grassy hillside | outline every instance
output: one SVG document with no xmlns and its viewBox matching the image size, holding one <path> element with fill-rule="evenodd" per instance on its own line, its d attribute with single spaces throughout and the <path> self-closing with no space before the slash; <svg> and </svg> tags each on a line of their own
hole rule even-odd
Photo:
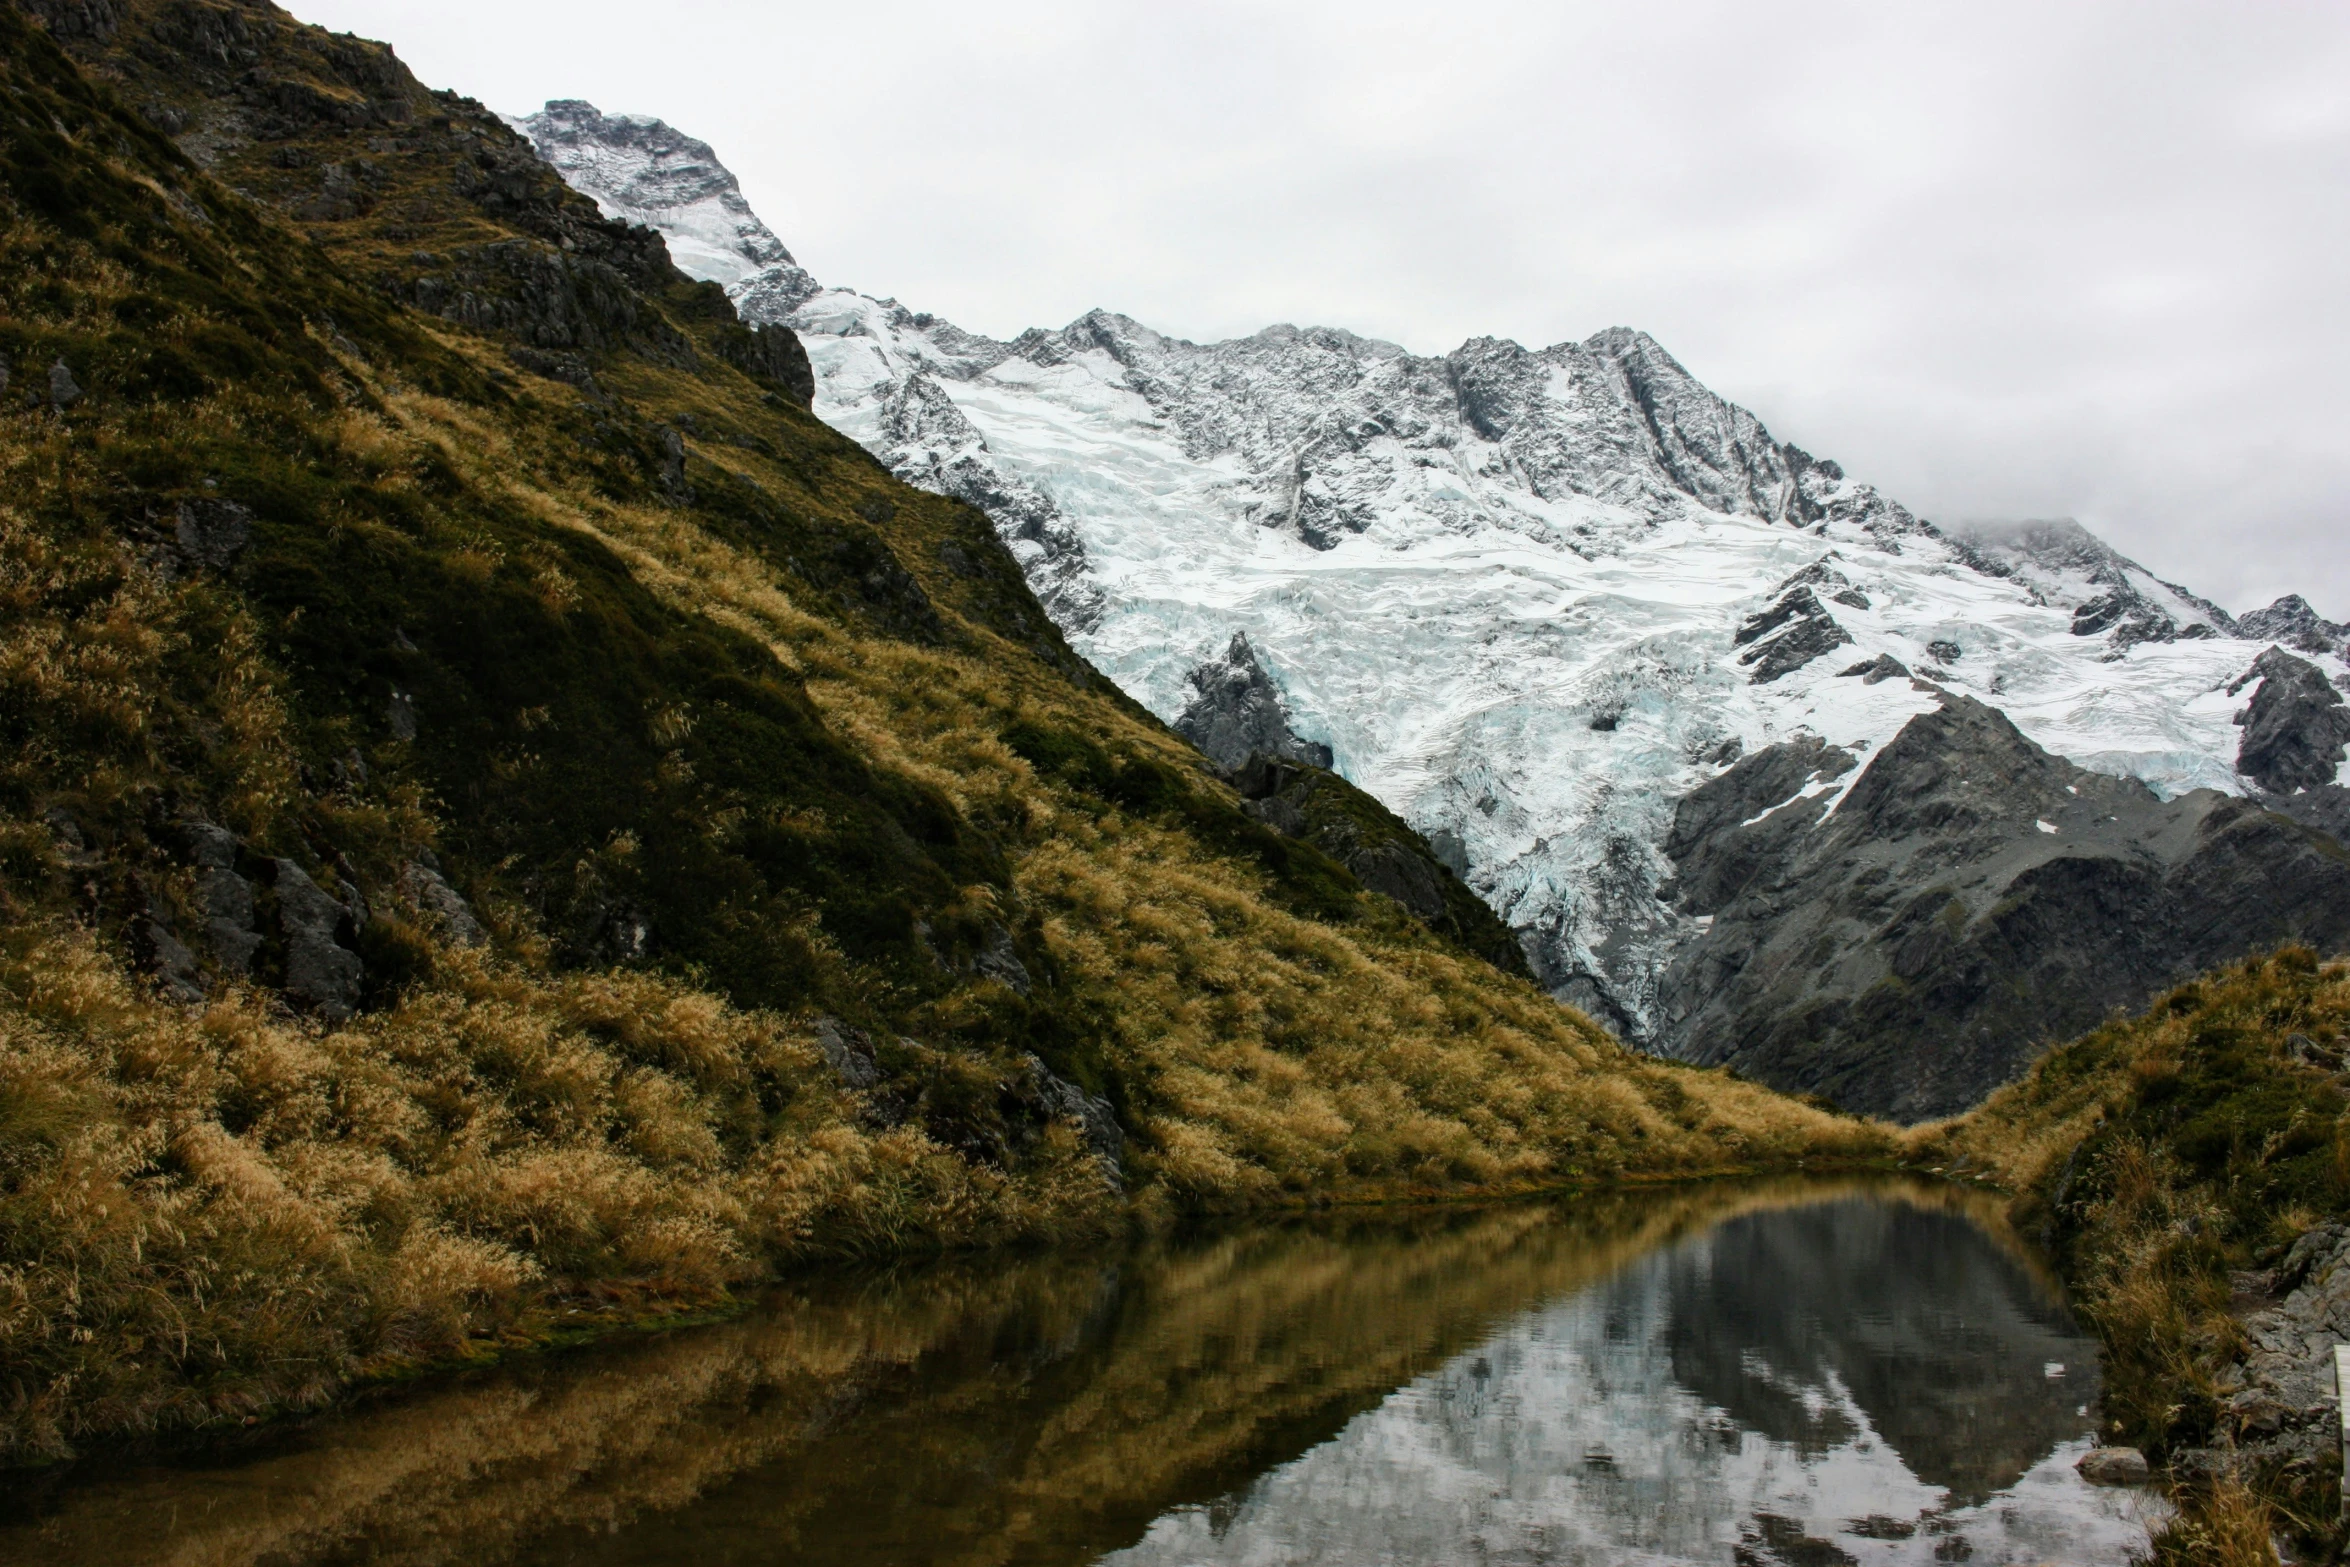
<svg viewBox="0 0 2350 1567">
<path fill-rule="evenodd" d="M 41 0 L 56 35 L 0 0 L 0 1051 L 0 1454 L 34 1460 L 97 1434 L 242 1419 L 315 1402 L 360 1377 L 620 1314 L 692 1307 L 809 1258 L 1083 1234 L 1182 1210 L 1684 1174 L 1885 1152 L 1885 1135 L 1720 1077 L 1648 1062 L 1249 816 L 1196 755 L 1069 654 L 977 512 L 903 487 L 793 401 L 786 345 L 745 333 L 717 291 L 678 276 L 654 235 L 605 223 L 479 106 L 426 91 L 382 47 L 320 33 L 258 3 Z"/>
<path fill-rule="evenodd" d="M 2272 1531 L 2329 1560 L 2343 1548 L 2332 1406 L 2310 1412 L 2308 1440 L 2277 1439 L 2275 1405 L 2237 1397 L 2247 1386 L 2248 1312 L 2273 1305 L 2292 1280 L 2271 1274 L 2293 1243 L 2323 1222 L 2350 1218 L 2350 1075 L 2341 1070 L 2350 1031 L 2350 965 L 2289 947 L 2178 987 L 2141 1016 L 2117 1020 L 2052 1053 L 1973 1113 L 1913 1134 L 1912 1157 L 1936 1170 L 1997 1181 L 2019 1194 L 2015 1218 L 2050 1247 L 2105 1344 L 2106 1437 L 2172 1464 L 2185 1513 L 2158 1545 L 2165 1562 L 2273 1562 Z M 2318 1362 L 2299 1344 L 2292 1362 Z"/>
</svg>

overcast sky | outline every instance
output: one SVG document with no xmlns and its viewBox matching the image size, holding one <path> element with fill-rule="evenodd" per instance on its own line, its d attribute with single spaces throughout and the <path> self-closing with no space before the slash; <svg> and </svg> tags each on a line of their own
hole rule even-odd
<svg viewBox="0 0 2350 1567">
<path fill-rule="evenodd" d="M 720 0 L 293 0 L 303 18 L 391 41 L 422 78 L 516 113 L 558 96 L 659 116 L 714 145 L 758 210 L 820 279 L 897 299 L 999 337 L 1106 306 L 1195 341 L 1245 334 L 1275 321 L 1342 326 L 1434 354 L 1485 333 L 1540 346 L 1622 323 L 1647 329 L 1702 379 L 1799 443 L 1933 518 L 2074 515 L 2159 571 L 2240 611 L 2297 590 L 2336 620 L 2350 617 L 2350 3 L 1980 0 L 1946 6 L 1716 0 L 1399 6 L 1372 0 L 1094 5 L 1044 0 L 868 0 L 822 7 Z"/>
</svg>

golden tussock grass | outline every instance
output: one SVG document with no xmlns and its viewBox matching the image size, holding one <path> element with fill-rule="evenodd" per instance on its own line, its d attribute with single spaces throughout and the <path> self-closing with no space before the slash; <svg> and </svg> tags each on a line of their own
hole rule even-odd
<svg viewBox="0 0 2350 1567">
<path fill-rule="evenodd" d="M 1116 1197 L 1072 1132 L 1056 1126 L 1016 1174 L 979 1166 L 908 1127 L 877 1130 L 833 1084 L 805 1031 L 649 974 L 539 977 L 464 952 L 447 953 L 435 987 L 340 1029 L 301 1023 L 242 991 L 194 1011 L 157 1005 L 79 931 L 15 932 L 0 970 L 0 1144 L 7 1166 L 0 1221 L 12 1263 L 0 1269 L 0 1360 L 7 1382 L 6 1456 L 51 1456 L 90 1432 L 210 1423 L 318 1402 L 351 1378 L 466 1353 L 571 1318 L 707 1302 L 793 1261 L 1082 1234 L 1113 1223 Z"/>
<path fill-rule="evenodd" d="M 616 504 L 539 471 L 513 439 L 443 400 L 391 392 L 385 404 L 486 485 L 497 485 L 552 524 L 589 532 L 620 550 L 642 580 L 677 606 L 753 633 L 787 666 L 808 672 L 808 690 L 838 730 L 876 763 L 926 784 L 1018 845 L 1015 887 L 1043 916 L 1054 953 L 1116 1024 L 1119 1067 L 1149 1086 L 1138 1158 L 1155 1201 L 1225 1205 L 1323 1195 L 1536 1186 L 1581 1178 L 1688 1173 L 1820 1159 L 1881 1159 L 1891 1148 L 1883 1128 L 1832 1116 L 1718 1074 L 1681 1071 L 1633 1053 L 1549 997 L 1436 943 L 1381 900 L 1364 899 L 1371 916 L 1342 929 L 1283 912 L 1251 870 L 1148 822 L 1080 810 L 1002 741 L 1015 721 L 1037 715 L 1197 768 L 1188 748 L 1105 699 L 1077 691 L 1009 646 L 989 656 L 865 636 L 797 607 L 769 562 L 713 536 L 683 510 Z M 797 482 L 790 470 L 770 465 L 759 476 L 778 491 Z M 902 551 L 919 575 L 928 551 Z"/>
</svg>

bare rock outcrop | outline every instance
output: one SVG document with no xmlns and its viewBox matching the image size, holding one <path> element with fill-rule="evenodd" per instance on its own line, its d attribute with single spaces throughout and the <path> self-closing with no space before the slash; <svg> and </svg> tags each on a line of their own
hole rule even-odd
<svg viewBox="0 0 2350 1567">
<path fill-rule="evenodd" d="M 1283 698 L 1243 632 L 1236 632 L 1222 657 L 1200 666 L 1189 677 L 1196 696 L 1172 726 L 1223 769 L 1238 769 L 1257 753 L 1328 769 L 1334 758 L 1328 745 L 1303 739 L 1296 734 Z"/>
<path fill-rule="evenodd" d="M 2256 660 L 2251 670 L 2228 688 L 2233 695 L 2257 680 L 2252 699 L 2242 718 L 2243 731 L 2236 770 L 2273 794 L 2290 795 L 2334 784 L 2350 743 L 2350 709 L 2319 666 L 2272 646 Z"/>
<path fill-rule="evenodd" d="M 1847 784 L 1854 757 L 1806 736 L 1752 754 L 1681 803 L 1667 846 L 1678 873 L 1663 893 L 1705 927 L 1669 968 L 1661 993 L 1665 1052 L 1705 1064 L 1726 1064 L 1785 1091 L 1822 1093 L 1850 1109 L 1917 1121 L 1962 1110 L 2019 1071 L 2042 1049 L 2205 969 L 2291 938 L 2336 951 L 2350 944 L 2350 857 L 2330 834 L 2250 801 L 2203 789 L 2166 802 L 2142 784 L 2083 770 L 2030 742 L 1995 708 L 1957 696 L 1911 722 Z"/>
</svg>

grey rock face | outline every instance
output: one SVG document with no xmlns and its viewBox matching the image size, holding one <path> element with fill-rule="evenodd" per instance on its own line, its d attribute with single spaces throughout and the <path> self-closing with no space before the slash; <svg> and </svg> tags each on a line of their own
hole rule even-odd
<svg viewBox="0 0 2350 1567">
<path fill-rule="evenodd" d="M 2331 836 L 2346 844 L 2350 844 L 2350 789 L 2339 784 L 2308 789 L 2291 795 L 2272 795 L 2263 800 L 2270 808 Z"/>
<path fill-rule="evenodd" d="M 2350 942 L 2350 861 L 2331 837 L 2246 801 L 2203 790 L 2166 803 L 2140 784 L 2085 771 L 2034 746 L 1997 710 L 1956 696 L 1909 723 L 1831 803 L 1828 793 L 1852 760 L 1808 737 L 1757 752 L 1683 801 L 1667 846 L 1679 873 L 1667 890 L 1682 910 L 1711 924 L 1674 959 L 1660 991 L 1665 1052 L 1705 1064 L 1727 1064 L 1782 1090 L 1820 1092 L 1849 1108 L 1913 1121 L 1962 1110 L 2020 1070 L 2041 1049 L 2204 969 L 2290 938 L 2335 951 Z"/>
<path fill-rule="evenodd" d="M 467 901 L 443 876 L 438 864 L 427 854 L 403 869 L 397 889 L 411 906 L 439 923 L 450 939 L 462 946 L 481 946 L 488 936 Z"/>
<path fill-rule="evenodd" d="M 350 924 L 352 912 L 317 886 L 296 862 L 281 858 L 274 862 L 277 916 L 285 947 L 285 995 L 289 1001 L 332 1022 L 350 1018 L 359 1000 L 364 971 L 360 957 L 342 943 L 341 934 Z"/>
<path fill-rule="evenodd" d="M 1024 997 L 1033 990 L 1033 979 L 1025 965 L 1018 958 L 1010 931 L 1001 924 L 989 928 L 987 943 L 973 957 L 973 968 L 980 974 L 997 980 Z"/>
<path fill-rule="evenodd" d="M 894 474 L 912 484 L 966 502 L 986 514 L 1019 563 L 1032 590 L 1056 624 L 1069 631 L 1085 631 L 1099 624 L 1104 594 L 1090 574 L 1084 545 L 1056 504 L 1038 490 L 1005 472 L 995 461 L 982 436 L 930 375 L 916 372 L 894 388 L 880 410 L 880 428 L 887 444 L 880 456 Z"/>
<path fill-rule="evenodd" d="M 141 955 L 167 996 L 183 1003 L 201 1002 L 206 992 L 198 976 L 198 961 L 195 952 L 178 938 L 167 919 L 159 913 L 153 913 L 136 927 L 138 945 L 144 949 Z"/>
<path fill-rule="evenodd" d="M 2242 720 L 2244 729 L 2236 769 L 2272 793 L 2286 795 L 2333 785 L 2350 744 L 2350 709 L 2318 666 L 2273 647 L 2258 657 L 2252 669 L 2228 688 L 2233 695 L 2255 679 L 2260 683 Z"/>
<path fill-rule="evenodd" d="M 2334 623 L 2323 618 L 2298 594 L 2286 594 L 2264 609 L 2239 616 L 2236 623 L 2242 635 L 2257 639 L 2268 639 L 2303 652 L 2323 654 L 2342 650 L 2350 641 L 2350 624 Z"/>
<path fill-rule="evenodd" d="M 1854 664 L 1838 673 L 1843 677 L 1860 677 L 1865 685 L 1874 685 L 1891 678 L 1911 678 L 1911 670 L 1889 654 L 1881 654 L 1875 659 Z"/>
<path fill-rule="evenodd" d="M 440 255 L 420 252 L 411 257 L 412 274 L 391 286 L 396 296 L 421 311 L 483 332 L 511 332 L 537 350 L 588 352 L 625 348 L 657 364 L 689 369 L 697 362 L 689 341 L 660 317 L 643 308 L 626 268 L 606 260 L 550 250 L 532 240 L 497 241 Z M 639 232 L 655 248 L 660 236 Z"/>
<path fill-rule="evenodd" d="M 252 512 L 238 503 L 214 500 L 181 501 L 176 511 L 175 538 L 181 555 L 192 564 L 225 571 L 251 542 Z"/>
<path fill-rule="evenodd" d="M 1053 1074 L 1041 1058 L 1030 1054 L 1027 1062 L 1034 1088 L 1050 1114 L 1074 1124 L 1081 1131 L 1088 1146 L 1112 1184 L 1122 1185 L 1125 1136 L 1108 1098 L 1087 1093 L 1081 1086 Z"/>
<path fill-rule="evenodd" d="M 1172 726 L 1227 772 L 1240 767 L 1256 754 L 1303 762 L 1327 770 L 1333 761 L 1329 746 L 1301 739 L 1294 733 L 1285 704 L 1244 633 L 1235 633 L 1222 659 L 1198 667 L 1189 678 L 1197 695 Z"/>
<path fill-rule="evenodd" d="M 815 1028 L 819 1050 L 843 1087 L 860 1093 L 872 1090 L 879 1083 L 879 1073 L 870 1039 L 863 1031 L 848 1027 L 831 1018 L 819 1018 Z"/>
<path fill-rule="evenodd" d="M 204 911 L 206 940 L 220 973 L 236 979 L 249 976 L 262 939 L 257 929 L 255 896 L 250 882 L 236 871 L 239 842 L 229 831 L 207 821 L 190 821 L 181 829 L 197 871 L 197 894 Z"/>
<path fill-rule="evenodd" d="M 815 388 L 814 373 L 804 347 L 792 329 L 775 321 L 758 322 L 733 350 L 722 349 L 733 363 L 753 376 L 773 382 L 797 405 L 805 409 L 812 404 Z"/>
<path fill-rule="evenodd" d="M 1857 757 L 1810 734 L 1749 755 L 1686 797 L 1679 806 L 1665 848 L 1678 867 L 1678 876 L 1659 891 L 1693 909 L 1709 910 L 1727 903 L 1816 823 L 1828 802 L 1816 792 L 1805 799 L 1807 787 L 1841 778 L 1857 765 Z"/>
<path fill-rule="evenodd" d="M 1737 660 L 1750 669 L 1750 681 L 1759 685 L 1776 680 L 1840 646 L 1851 645 L 1852 639 L 1820 602 L 1810 585 L 1790 587 L 1769 607 L 1744 621 L 1734 636 L 1733 643 L 1745 649 Z"/>
<path fill-rule="evenodd" d="M 533 115 L 511 122 L 574 187 L 594 197 L 608 216 L 636 223 L 677 223 L 672 250 L 689 275 L 715 278 L 725 286 L 746 321 L 776 321 L 820 287 L 743 199 L 739 184 L 706 143 L 681 134 L 657 118 L 606 114 L 583 100 L 555 100 Z"/>
<path fill-rule="evenodd" d="M 1372 798 L 1339 776 L 1316 766 L 1257 752 L 1231 775 L 1246 814 L 1283 835 L 1306 842 L 1343 865 L 1367 889 L 1391 899 L 1436 930 L 1505 971 L 1532 977 L 1524 951 L 1516 937 L 1462 881 L 1440 847 L 1421 837 Z"/>
<path fill-rule="evenodd" d="M 2234 1439 L 2234 1452 L 2199 1450 L 2173 1455 L 2173 1471 L 2213 1472 L 2244 1464 L 2338 1463 L 2340 1427 L 2331 1348 L 2350 1337 L 2350 1228 L 2327 1222 L 2300 1235 L 2272 1275 L 2239 1274 L 2238 1289 L 2257 1296 L 2282 1294 L 2282 1298 L 2243 1317 L 2246 1351 L 2217 1378 L 2224 1421 Z"/>
<path fill-rule="evenodd" d="M 84 394 L 62 357 L 52 365 L 48 375 L 49 402 L 54 409 L 61 412 L 82 400 Z"/>
<path fill-rule="evenodd" d="M 102 42 L 112 37 L 119 27 L 123 12 L 122 0 L 26 0 L 26 10 L 58 39 L 89 39 Z"/>
<path fill-rule="evenodd" d="M 1359 851 L 1347 861 L 1348 867 L 1365 888 L 1390 898 L 1424 920 L 1433 922 L 1443 918 L 1447 908 L 1440 866 L 1393 843 L 1369 846 Z"/>
<path fill-rule="evenodd" d="M 596 379 L 588 361 L 579 354 L 553 352 L 520 345 L 509 349 L 509 358 L 521 368 L 533 374 L 573 386 L 599 405 L 608 404 L 610 399 Z"/>
</svg>

